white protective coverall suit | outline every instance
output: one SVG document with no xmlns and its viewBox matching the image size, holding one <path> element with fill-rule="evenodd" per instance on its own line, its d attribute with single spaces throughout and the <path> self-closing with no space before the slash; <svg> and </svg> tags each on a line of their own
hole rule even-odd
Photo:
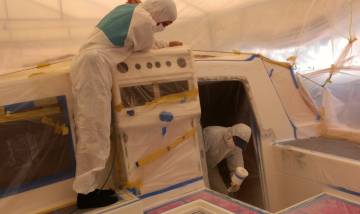
<svg viewBox="0 0 360 214">
<path fill-rule="evenodd" d="M 166 21 L 175 21 L 177 15 L 176 6 L 173 0 L 148 0 L 140 4 L 127 4 L 118 6 L 102 19 L 86 42 L 81 48 L 79 54 L 74 60 L 72 65 L 70 74 L 72 83 L 72 90 L 74 98 L 74 113 L 77 139 L 76 150 L 76 177 L 73 186 L 74 190 L 78 193 L 86 194 L 93 191 L 101 186 L 102 181 L 100 181 L 108 159 L 110 155 L 110 128 L 111 124 L 112 72 L 115 72 L 116 64 L 124 60 L 132 53 L 138 51 L 144 51 L 153 48 L 160 48 L 167 47 L 169 43 L 155 40 L 154 33 L 162 30 L 165 27 L 156 24 Z"/>
<path fill-rule="evenodd" d="M 244 162 L 242 152 L 245 147 L 241 148 L 234 143 L 233 137 L 238 137 L 244 141 L 245 143 L 249 142 L 251 135 L 251 128 L 244 124 L 237 124 L 231 127 L 209 126 L 204 129 L 204 138 L 206 154 L 206 158 L 208 169 L 210 187 L 215 190 L 224 194 L 228 193 L 226 186 L 221 176 L 217 165 L 223 160 L 225 159 L 230 173 L 231 178 L 240 167 L 247 175 L 247 171 L 244 167 Z M 238 190 L 239 186 L 236 191 Z"/>
</svg>

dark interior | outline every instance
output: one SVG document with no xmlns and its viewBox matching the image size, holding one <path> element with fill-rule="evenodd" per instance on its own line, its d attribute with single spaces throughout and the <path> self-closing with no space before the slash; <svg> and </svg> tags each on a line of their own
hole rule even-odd
<svg viewBox="0 0 360 214">
<path fill-rule="evenodd" d="M 243 82 L 239 81 L 199 81 L 199 93 L 202 113 L 201 118 L 201 123 L 203 128 L 210 126 L 220 126 L 229 127 L 238 123 L 244 123 L 248 125 L 252 128 L 252 137 L 246 149 L 243 153 L 245 167 L 248 171 L 249 175 L 242 184 L 239 192 L 229 195 L 237 199 L 261 208 L 264 208 L 264 204 L 262 194 L 259 162 L 257 152 L 257 148 L 259 137 L 259 132 L 254 113 L 245 88 Z M 224 160 L 222 161 L 219 168 L 227 186 L 229 186 L 230 180 L 228 171 Z"/>
</svg>

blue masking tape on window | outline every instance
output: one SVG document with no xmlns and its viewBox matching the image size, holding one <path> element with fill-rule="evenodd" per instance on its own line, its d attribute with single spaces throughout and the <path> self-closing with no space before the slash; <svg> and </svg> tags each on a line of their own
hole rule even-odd
<svg viewBox="0 0 360 214">
<path fill-rule="evenodd" d="M 69 118 L 69 114 L 67 106 L 66 97 L 64 96 L 57 96 L 57 100 L 62 112 L 61 115 L 59 115 L 65 125 L 69 128 L 69 132 L 66 138 L 66 148 L 68 151 L 68 156 L 63 158 L 70 158 L 70 165 L 66 170 L 57 172 L 51 175 L 46 176 L 35 179 L 29 182 L 22 183 L 4 189 L 0 189 L 0 198 L 19 193 L 50 184 L 71 178 L 75 176 L 75 159 L 74 148 L 73 144 Z M 22 111 L 26 108 L 27 109 L 31 109 L 36 107 L 33 101 L 27 102 L 10 105 L 9 109 L 11 109 L 16 112 L 16 111 Z M 19 106 L 21 106 L 21 110 L 20 110 Z"/>
<path fill-rule="evenodd" d="M 8 105 L 5 106 L 5 112 L 13 113 L 29 110 L 34 108 L 35 106 L 34 102 L 32 101 L 28 102 L 25 102 L 19 103 Z"/>
<path fill-rule="evenodd" d="M 67 136 L 67 141 L 68 149 L 70 156 L 69 158 L 71 159 L 71 167 L 73 178 L 75 175 L 76 165 L 74 145 L 70 123 L 69 117 L 71 116 L 71 115 L 68 110 L 66 96 L 59 96 L 57 97 L 58 103 L 62 109 L 64 117 L 64 121 L 66 125 L 69 129 L 69 133 Z"/>
</svg>

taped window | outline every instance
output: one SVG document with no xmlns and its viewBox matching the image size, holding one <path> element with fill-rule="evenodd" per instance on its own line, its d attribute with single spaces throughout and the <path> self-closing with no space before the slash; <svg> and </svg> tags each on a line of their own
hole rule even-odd
<svg viewBox="0 0 360 214">
<path fill-rule="evenodd" d="M 46 99 L 7 105 L 2 107 L 3 111 L 0 115 L 0 134 L 1 138 L 0 149 L 0 171 L 4 172 L 0 178 L 0 197 L 6 196 L 46 185 L 75 176 L 75 162 L 72 137 L 69 121 L 69 116 L 65 96 L 59 96 Z"/>
<path fill-rule="evenodd" d="M 154 88 L 152 84 L 147 85 L 133 86 L 128 87 L 124 87 L 120 88 L 120 91 L 122 103 L 125 108 L 140 106 L 144 105 L 148 102 L 150 102 L 154 100 L 155 96 L 154 92 Z"/>
<path fill-rule="evenodd" d="M 180 93 L 184 92 L 189 91 L 189 84 L 188 80 L 184 80 L 180 81 L 168 82 L 159 84 L 160 94 L 160 96 L 165 96 Z"/>
</svg>

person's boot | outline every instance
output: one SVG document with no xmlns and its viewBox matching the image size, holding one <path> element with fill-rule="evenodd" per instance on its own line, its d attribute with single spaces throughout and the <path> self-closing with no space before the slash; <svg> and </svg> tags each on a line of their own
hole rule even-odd
<svg viewBox="0 0 360 214">
<path fill-rule="evenodd" d="M 108 195 L 112 196 L 110 195 L 114 195 L 117 193 L 113 190 L 111 189 L 107 189 L 105 190 L 99 190 L 101 191 L 103 191 L 104 194 Z M 98 190 L 100 189 L 95 189 L 97 190 L 100 191 Z"/>
<path fill-rule="evenodd" d="M 102 190 L 96 189 L 96 190 L 87 194 L 83 194 L 79 193 L 77 196 L 77 205 L 78 209 L 96 208 L 101 207 L 107 206 L 111 204 L 116 203 L 118 200 L 117 196 L 113 190 Z"/>
</svg>

